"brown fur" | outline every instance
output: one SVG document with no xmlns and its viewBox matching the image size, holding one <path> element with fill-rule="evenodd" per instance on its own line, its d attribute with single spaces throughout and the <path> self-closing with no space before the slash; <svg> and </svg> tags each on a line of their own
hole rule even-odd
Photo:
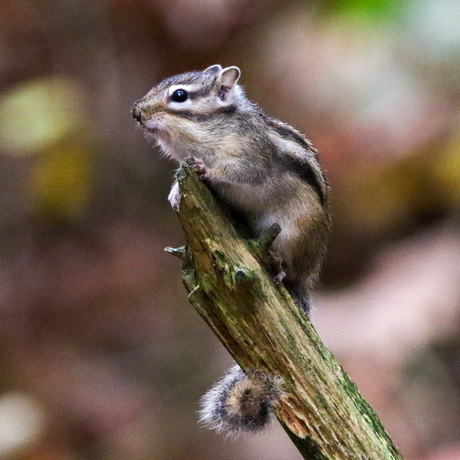
<svg viewBox="0 0 460 460">
<path fill-rule="evenodd" d="M 284 283 L 294 297 L 305 310 L 309 310 L 308 293 L 317 278 L 325 252 L 330 222 L 327 193 L 328 187 L 317 158 L 318 152 L 304 135 L 292 126 L 269 117 L 255 104 L 251 103 L 237 83 L 241 71 L 235 67 L 224 69 L 217 65 L 200 72 L 191 72 L 172 77 L 160 83 L 133 105 L 133 115 L 162 148 L 165 154 L 180 162 L 189 157 L 197 158 L 196 168 L 223 205 L 245 222 L 254 238 L 259 236 L 274 223 L 278 223 L 282 229 L 272 248 L 277 271 L 281 268 L 286 275 Z M 183 102 L 174 101 L 171 96 L 178 88 L 186 91 L 190 96 Z M 178 207 L 177 187 L 173 186 L 170 199 L 174 207 Z"/>
</svg>

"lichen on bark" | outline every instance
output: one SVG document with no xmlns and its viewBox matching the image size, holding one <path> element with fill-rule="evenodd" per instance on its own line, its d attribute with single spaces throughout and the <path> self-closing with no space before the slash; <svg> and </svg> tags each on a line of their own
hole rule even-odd
<svg viewBox="0 0 460 460">
<path fill-rule="evenodd" d="M 183 165 L 178 174 L 181 195 L 179 217 L 186 237 L 186 250 L 177 253 L 183 260 L 183 282 L 189 294 L 189 300 L 243 370 L 254 369 L 283 377 L 285 394 L 276 408 L 278 419 L 304 458 L 313 459 L 394 460 L 402 458 L 377 416 L 329 350 L 323 345 L 314 327 L 283 286 L 275 286 L 263 263 L 265 250 L 280 229 L 274 228 L 260 241 L 245 240 L 237 231 L 231 220 L 219 206 L 208 188 L 189 167 Z"/>
</svg>

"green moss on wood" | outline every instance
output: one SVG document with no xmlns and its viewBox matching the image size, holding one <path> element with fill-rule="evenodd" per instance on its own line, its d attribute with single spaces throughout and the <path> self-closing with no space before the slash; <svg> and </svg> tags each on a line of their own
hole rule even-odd
<svg viewBox="0 0 460 460">
<path fill-rule="evenodd" d="M 263 263 L 265 251 L 279 229 L 274 227 L 258 241 L 248 241 L 242 238 L 230 221 L 214 200 L 210 191 L 189 168 L 183 167 L 178 174 L 181 192 L 180 217 L 186 238 L 187 251 L 184 264 L 183 279 L 192 304 L 243 369 L 257 369 L 274 373 L 284 377 L 286 394 L 276 408 L 279 420 L 303 457 L 312 460 L 338 459 L 369 460 L 394 460 L 402 458 L 374 412 L 330 352 L 322 343 L 315 329 L 282 286 L 275 286 Z"/>
</svg>

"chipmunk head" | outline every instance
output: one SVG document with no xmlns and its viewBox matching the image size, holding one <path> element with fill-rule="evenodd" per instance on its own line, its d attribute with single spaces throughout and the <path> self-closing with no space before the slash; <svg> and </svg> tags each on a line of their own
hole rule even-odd
<svg viewBox="0 0 460 460">
<path fill-rule="evenodd" d="M 224 113 L 235 109 L 237 103 L 243 96 L 243 92 L 237 83 L 241 73 L 238 67 L 232 66 L 223 69 L 220 65 L 213 65 L 201 72 L 197 71 L 177 75 L 164 80 L 154 87 L 142 98 L 135 102 L 132 108 L 132 115 L 151 137 L 155 138 L 166 154 L 180 161 L 186 156 L 191 154 L 195 147 L 209 142 L 210 124 L 214 123 L 219 113 Z"/>
</svg>

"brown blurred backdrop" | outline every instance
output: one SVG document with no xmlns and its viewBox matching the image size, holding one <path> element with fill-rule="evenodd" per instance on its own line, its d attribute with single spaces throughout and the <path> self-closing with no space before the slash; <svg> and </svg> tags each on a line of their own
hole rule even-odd
<svg viewBox="0 0 460 460">
<path fill-rule="evenodd" d="M 182 245 L 179 222 L 166 200 L 175 166 L 145 142 L 130 115 L 130 104 L 166 76 L 215 64 L 240 66 L 247 95 L 272 115 L 301 128 L 321 151 L 321 160 L 329 178 L 334 222 L 329 254 L 315 301 L 314 321 L 322 337 L 361 389 L 408 460 L 459 460 L 460 456 L 460 2 L 453 0 L 0 0 L 0 458 L 18 460 L 208 460 L 297 460 L 301 458 L 279 426 L 259 436 L 229 442 L 197 426 L 198 399 L 232 361 L 188 303 L 180 278 L 180 263 L 162 251 L 164 247 Z"/>
</svg>

